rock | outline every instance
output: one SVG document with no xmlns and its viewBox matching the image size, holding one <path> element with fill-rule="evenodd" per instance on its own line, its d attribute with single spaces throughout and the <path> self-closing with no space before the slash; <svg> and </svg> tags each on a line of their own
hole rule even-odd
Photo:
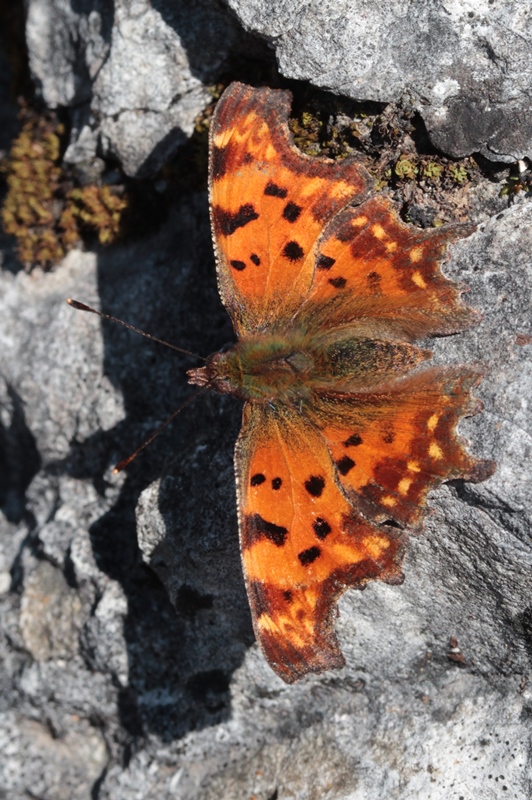
<svg viewBox="0 0 532 800">
<path fill-rule="evenodd" d="M 51 659 L 71 658 L 77 653 L 78 639 L 81 627 L 81 601 L 75 590 L 69 587 L 63 572 L 47 561 L 40 561 L 32 572 L 26 575 L 20 615 L 21 632 L 24 645 L 35 661 L 41 661 Z"/>
<path fill-rule="evenodd" d="M 74 2 L 70 0 L 28 0 L 27 37 L 32 75 L 47 106 L 71 108 L 72 131 L 65 161 L 90 174 L 93 161 L 100 156 L 118 160 L 127 175 L 141 177 L 154 174 L 193 133 L 195 120 L 212 98 L 207 87 L 222 76 L 229 62 L 241 56 L 269 63 L 263 40 L 275 47 L 280 73 L 354 99 L 401 103 L 420 112 L 435 147 L 457 158 L 479 151 L 490 160 L 512 162 L 531 155 L 532 125 L 530 114 L 532 76 L 526 34 L 532 19 L 526 0 L 498 7 L 488 2 L 471 5 L 455 2 L 425 4 L 411 14 L 409 4 L 373 4 L 343 0 L 337 3 L 251 0 L 228 0 L 228 5 L 250 36 L 246 35 L 233 15 L 213 0 L 190 3 L 162 0 Z"/>
<path fill-rule="evenodd" d="M 100 732 L 83 720 L 73 717 L 70 721 L 70 730 L 58 737 L 48 726 L 37 721 L 11 714 L 2 714 L 0 740 L 9 736 L 10 759 L 3 777 L 3 790 L 9 793 L 8 797 L 17 798 L 25 796 L 29 786 L 33 794 L 45 800 L 87 800 L 87 787 L 95 784 L 107 762 L 108 756 L 104 740 Z"/>
<path fill-rule="evenodd" d="M 29 0 L 27 15 L 27 39 L 32 74 L 45 103 L 52 108 L 65 106 L 73 109 L 73 125 L 71 141 L 64 160 L 86 170 L 97 154 L 118 159 L 127 175 L 141 177 L 155 173 L 193 132 L 195 119 L 212 98 L 206 86 L 218 78 L 229 54 L 234 55 L 242 46 L 235 21 L 212 0 L 200 0 L 192 5 L 183 1 L 151 3 L 147 0 L 104 0 L 76 2 L 72 0 Z"/>
<path fill-rule="evenodd" d="M 322 88 L 357 99 L 389 103 L 401 99 L 421 114 L 434 145 L 449 155 L 458 158 L 478 151 L 491 160 L 511 162 L 532 155 L 532 122 L 530 115 L 532 75 L 529 47 L 532 12 L 526 0 L 496 5 L 489 1 L 465 3 L 454 0 L 443 3 L 424 3 L 413 8 L 408 2 L 367 3 L 362 0 L 337 0 L 333 3 L 311 0 L 303 4 L 295 0 L 227 0 L 247 31 L 259 34 L 274 44 L 281 73 L 287 77 L 309 81 Z"/>
<path fill-rule="evenodd" d="M 532 23 L 531 11 L 523 0 L 499 7 L 487 2 L 472 6 L 457 2 L 424 4 L 412 14 L 408 3 L 368 4 L 345 0 L 332 4 L 291 0 L 273 3 L 260 0 L 228 0 L 228 4 L 245 29 L 274 45 L 281 74 L 357 99 L 387 103 L 401 101 L 420 112 L 435 147 L 456 158 L 478 152 L 494 161 L 512 162 L 532 155 L 532 124 L 530 117 L 532 74 L 531 50 L 525 32 Z M 192 8 L 181 0 L 177 3 L 122 0 L 74 3 L 70 0 L 28 0 L 27 37 L 32 74 L 46 103 L 51 107 L 66 106 L 72 108 L 72 139 L 65 155 L 66 162 L 84 167 L 98 155 L 118 159 L 127 175 L 141 177 L 155 173 L 193 133 L 195 119 L 211 99 L 207 86 L 221 76 L 229 58 L 240 55 L 267 60 L 265 49 L 256 37 L 246 37 L 231 14 L 212 0 L 202 0 Z"/>
</svg>

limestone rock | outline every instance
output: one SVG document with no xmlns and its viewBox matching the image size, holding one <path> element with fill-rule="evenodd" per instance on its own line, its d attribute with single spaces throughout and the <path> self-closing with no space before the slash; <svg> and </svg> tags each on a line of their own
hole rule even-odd
<svg viewBox="0 0 532 800">
<path fill-rule="evenodd" d="M 227 0 L 247 30 L 262 35 L 274 44 L 281 73 L 290 78 L 309 81 L 322 88 L 358 99 L 388 103 L 401 98 L 420 112 L 435 146 L 451 156 L 458 157 L 478 152 L 495 161 L 511 161 L 532 155 L 532 65 L 530 54 L 532 12 L 526 0 L 495 4 L 491 0 L 428 2 L 412 6 L 407 0 L 372 3 L 362 0 L 308 0 Z"/>
<path fill-rule="evenodd" d="M 47 106 L 71 108 L 72 135 L 64 160 L 88 172 L 97 155 L 117 159 L 128 175 L 139 177 L 155 173 L 192 134 L 196 118 L 210 100 L 208 85 L 221 77 L 229 59 L 242 56 L 267 60 L 265 43 L 274 46 L 281 74 L 349 97 L 386 103 L 400 101 L 421 113 L 435 147 L 456 158 L 478 151 L 491 160 L 512 162 L 531 155 L 532 125 L 530 118 L 532 71 L 529 53 L 532 12 L 524 0 L 499 5 L 488 2 L 428 2 L 413 9 L 406 1 L 370 4 L 362 0 L 337 0 L 325 3 L 320 0 L 226 0 L 231 11 L 213 0 L 201 0 L 191 5 L 183 0 L 117 0 L 27 0 L 27 37 L 32 75 Z"/>
<path fill-rule="evenodd" d="M 139 177 L 155 172 L 193 132 L 194 122 L 211 98 L 206 86 L 218 77 L 229 53 L 234 54 L 239 48 L 236 23 L 212 0 L 200 0 L 191 4 L 184 1 L 112 0 L 29 0 L 27 14 L 27 39 L 32 73 L 45 103 L 52 108 L 65 106 L 73 109 L 72 141 L 65 155 L 65 161 L 87 169 L 97 154 L 118 159 L 127 175 Z"/>
</svg>

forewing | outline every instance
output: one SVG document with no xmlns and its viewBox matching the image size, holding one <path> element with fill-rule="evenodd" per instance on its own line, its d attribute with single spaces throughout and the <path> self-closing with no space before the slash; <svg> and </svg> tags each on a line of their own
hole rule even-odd
<svg viewBox="0 0 532 800">
<path fill-rule="evenodd" d="M 473 481 L 485 480 L 494 470 L 493 462 L 476 459 L 466 451 L 463 440 L 456 434 L 456 426 L 461 417 L 477 413 L 481 408 L 479 401 L 471 397 L 470 390 L 482 377 L 482 371 L 464 367 L 452 368 L 435 367 L 361 394 L 323 396 L 317 403 L 318 418 L 322 420 L 323 433 L 338 470 L 340 480 L 348 496 L 354 498 L 365 515 L 376 522 L 391 519 L 402 525 L 414 526 L 421 521 L 428 492 L 445 480 L 461 478 Z"/>
<path fill-rule="evenodd" d="M 256 637 L 270 665 L 285 681 L 291 683 L 307 673 L 340 667 L 345 663 L 334 632 L 333 621 L 336 601 L 347 586 L 361 587 L 371 579 L 399 581 L 403 547 L 401 539 L 390 526 L 377 526 L 363 519 L 343 492 L 328 447 L 317 429 L 291 410 L 248 404 L 244 408 L 242 429 L 235 452 L 242 559 Z"/>
<path fill-rule="evenodd" d="M 367 330 L 388 331 L 397 338 L 413 340 L 429 335 L 457 332 L 478 321 L 481 316 L 464 304 L 460 297 L 464 289 L 445 278 L 439 267 L 449 244 L 473 229 L 464 225 L 421 230 L 401 222 L 392 203 L 384 197 L 375 197 L 354 208 L 346 208 L 328 225 L 319 244 L 314 277 L 310 291 L 300 312 L 309 324 L 331 327 L 351 321 L 364 322 Z"/>
<path fill-rule="evenodd" d="M 220 294 L 238 334 L 263 331 L 282 324 L 299 307 L 311 284 L 316 256 L 317 242 L 325 224 L 349 202 L 366 194 L 369 183 L 367 173 L 352 160 L 338 161 L 307 157 L 294 146 L 287 123 L 291 99 L 290 92 L 265 88 L 257 89 L 233 82 L 218 103 L 211 125 L 209 178 L 212 226 L 216 253 Z"/>
</svg>

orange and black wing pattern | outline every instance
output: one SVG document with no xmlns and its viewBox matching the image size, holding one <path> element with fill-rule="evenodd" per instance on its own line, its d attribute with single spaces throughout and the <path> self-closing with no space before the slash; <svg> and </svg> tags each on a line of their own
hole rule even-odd
<svg viewBox="0 0 532 800">
<path fill-rule="evenodd" d="M 320 432 L 301 416 L 289 410 L 249 403 L 244 407 L 243 423 L 235 454 L 242 559 L 256 637 L 270 665 L 286 682 L 291 683 L 308 673 L 341 667 L 345 664 L 334 630 L 333 620 L 338 597 L 349 586 L 360 588 L 373 579 L 400 583 L 403 542 L 400 533 L 395 528 L 374 525 L 357 513 L 338 480 L 338 469 Z"/>
<path fill-rule="evenodd" d="M 470 389 L 481 379 L 481 372 L 465 368 L 432 368 L 363 395 L 323 396 L 315 400 L 314 408 L 303 415 L 292 409 L 247 403 L 244 409 L 243 424 L 235 453 L 242 560 L 256 637 L 270 665 L 288 684 L 309 673 L 344 666 L 333 625 L 337 599 L 347 587 L 361 588 L 370 580 L 398 583 L 407 539 L 403 529 L 419 527 L 428 492 L 443 481 L 461 477 L 478 482 L 492 475 L 494 463 L 470 457 L 455 429 L 461 417 L 478 413 L 481 405 L 470 397 Z"/>
<path fill-rule="evenodd" d="M 428 492 L 445 481 L 459 478 L 475 482 L 484 480 L 494 472 L 494 462 L 473 458 L 465 448 L 465 441 L 456 433 L 456 426 L 462 417 L 476 415 L 481 409 L 481 403 L 471 396 L 471 390 L 483 377 L 482 370 L 465 367 L 433 367 L 379 386 L 366 392 L 346 395 L 325 394 L 315 400 L 314 409 L 309 415 L 318 424 L 338 471 L 338 479 L 346 494 L 365 517 L 379 523 L 391 519 L 402 527 L 417 528 L 422 521 Z"/>
<path fill-rule="evenodd" d="M 387 331 L 396 338 L 410 341 L 429 335 L 456 333 L 479 321 L 480 316 L 460 299 L 464 289 L 447 279 L 441 272 L 440 263 L 445 257 L 449 244 L 472 231 L 471 227 L 458 225 L 422 230 L 402 222 L 390 200 L 382 196 L 372 198 L 358 206 L 343 209 L 325 229 L 319 243 L 312 285 L 300 311 L 300 316 L 311 324 L 330 328 L 364 320 L 369 329 Z"/>
<path fill-rule="evenodd" d="M 293 145 L 288 125 L 291 96 L 290 92 L 265 88 L 257 89 L 234 82 L 226 91 L 217 105 L 210 129 L 210 195 L 212 224 L 220 293 L 238 334 L 255 333 L 281 327 L 297 309 L 311 287 L 317 253 L 317 244 L 325 224 L 352 200 L 360 200 L 367 194 L 369 183 L 366 171 L 352 159 L 339 162 L 306 156 Z"/>
<path fill-rule="evenodd" d="M 289 684 L 307 674 L 344 665 L 332 621 L 339 595 L 348 587 L 363 587 L 369 580 L 400 582 L 407 528 L 419 529 L 429 491 L 449 479 L 483 480 L 493 473 L 494 464 L 470 456 L 456 430 L 459 419 L 481 410 L 471 391 L 484 374 L 481 369 L 462 367 L 417 368 L 432 354 L 410 343 L 427 336 L 459 332 L 480 319 L 460 298 L 464 289 L 447 279 L 440 268 L 449 244 L 472 229 L 462 226 L 420 231 L 401 222 L 391 202 L 382 196 L 367 199 L 368 176 L 352 159 L 336 162 L 304 156 L 292 144 L 288 126 L 290 93 L 231 84 L 219 102 L 211 128 L 210 182 L 211 208 L 220 293 L 238 335 L 262 343 L 267 352 L 246 368 L 255 385 L 263 381 L 265 392 L 245 395 L 245 371 L 240 360 L 242 381 L 233 394 L 266 399 L 246 402 L 235 457 L 242 558 L 256 638 L 273 669 Z M 268 393 L 272 362 L 283 374 L 296 372 L 299 394 Z M 278 358 L 279 342 L 289 355 Z"/>
</svg>

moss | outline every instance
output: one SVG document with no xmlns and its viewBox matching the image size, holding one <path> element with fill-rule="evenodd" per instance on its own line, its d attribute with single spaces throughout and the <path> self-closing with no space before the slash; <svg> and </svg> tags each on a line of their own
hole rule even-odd
<svg viewBox="0 0 532 800">
<path fill-rule="evenodd" d="M 128 198 L 119 196 L 110 186 L 89 185 L 82 188 L 76 188 L 69 192 L 65 209 L 59 221 L 59 228 L 65 231 L 63 238 L 68 237 L 71 242 L 75 225 L 88 231 L 97 233 L 100 244 L 110 244 L 120 236 L 123 213 L 128 206 Z"/>
<path fill-rule="evenodd" d="M 518 162 L 513 165 L 507 178 L 500 192 L 500 197 L 507 197 L 511 202 L 516 196 L 522 192 L 529 196 L 532 194 L 532 169 L 528 160 Z"/>
<path fill-rule="evenodd" d="M 425 163 L 422 170 L 422 174 L 424 178 L 435 181 L 439 180 L 443 172 L 444 168 L 441 163 L 437 163 L 433 161 L 428 161 L 430 162 Z"/>
<path fill-rule="evenodd" d="M 447 157 L 433 146 L 421 118 L 408 103 L 383 105 L 353 101 L 295 85 L 291 87 L 295 95 L 290 126 L 296 146 L 308 155 L 337 159 L 352 157 L 368 170 L 375 182 L 375 190 L 387 193 L 401 206 L 401 218 L 423 228 L 468 220 L 470 198 L 475 196 L 470 191 L 487 179 L 492 180 L 492 168 L 479 157 L 468 157 L 457 160 Z M 530 179 L 515 178 L 504 190 L 505 194 L 512 195 L 531 186 Z"/>
<path fill-rule="evenodd" d="M 21 113 L 22 127 L 11 148 L 9 156 L 1 166 L 6 177 L 7 193 L 0 214 L 1 221 L 5 231 L 16 238 L 18 257 L 28 268 L 37 264 L 47 268 L 61 260 L 72 247 L 79 243 L 84 234 L 96 234 L 101 244 L 109 244 L 120 236 L 122 215 L 128 205 L 128 198 L 109 186 L 90 185 L 80 188 L 74 186 L 72 176 L 60 165 L 64 141 L 64 128 L 54 115 L 48 114 L 39 115 L 24 105 Z"/>
<path fill-rule="evenodd" d="M 45 115 L 37 116 L 24 107 L 21 115 L 24 120 L 21 131 L 13 143 L 9 157 L 3 165 L 8 190 L 1 212 L 2 223 L 6 232 L 16 237 L 19 258 L 25 263 L 51 264 L 64 256 L 64 249 L 55 229 L 57 214 L 55 201 L 59 194 L 61 175 L 59 161 L 63 128 L 55 119 Z"/>
<path fill-rule="evenodd" d="M 290 119 L 290 126 L 293 136 L 295 145 L 308 156 L 315 156 L 323 153 L 324 148 L 327 149 L 329 145 L 323 144 L 322 139 L 324 128 L 324 122 L 315 114 L 309 111 L 303 111 L 298 118 Z"/>
<path fill-rule="evenodd" d="M 449 171 L 453 180 L 457 184 L 462 184 L 466 182 L 469 176 L 468 171 L 463 163 L 457 163 L 459 164 L 454 164 L 449 167 Z"/>
<path fill-rule="evenodd" d="M 419 171 L 414 160 L 405 156 L 401 156 L 399 160 L 396 163 L 394 169 L 395 175 L 401 180 L 414 180 L 416 177 Z"/>
</svg>

